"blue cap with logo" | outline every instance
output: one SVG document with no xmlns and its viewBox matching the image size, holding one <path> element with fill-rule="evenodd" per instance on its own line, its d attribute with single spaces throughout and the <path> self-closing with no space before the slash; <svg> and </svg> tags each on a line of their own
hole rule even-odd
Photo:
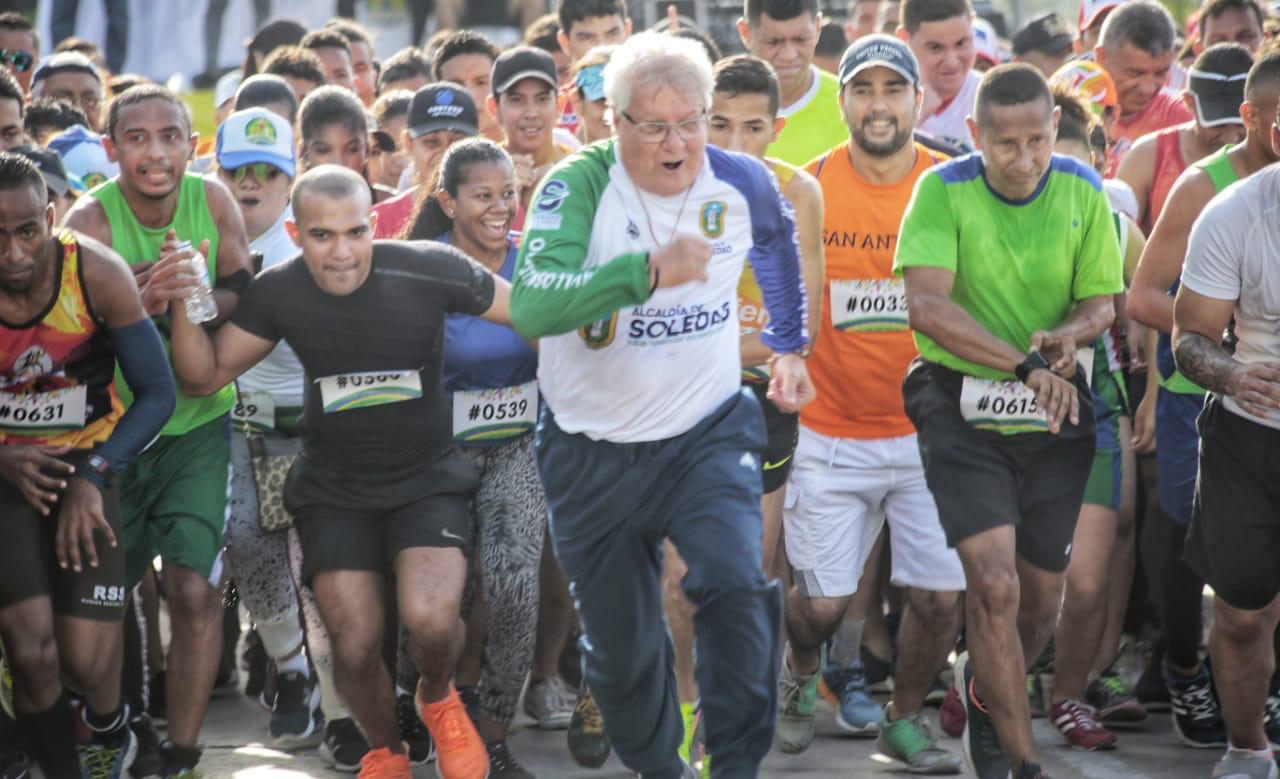
<svg viewBox="0 0 1280 779">
<path fill-rule="evenodd" d="M 585 67 L 578 71 L 574 78 L 575 85 L 580 89 L 587 100 L 598 101 L 605 98 L 603 76 L 604 64 L 598 64 Z"/>
<path fill-rule="evenodd" d="M 118 165 L 110 160 L 102 143 L 101 136 L 81 125 L 75 125 L 49 140 L 46 145 L 60 155 L 67 173 L 79 178 L 87 190 L 104 183 L 120 173 Z"/>
<path fill-rule="evenodd" d="M 407 133 L 413 138 L 441 130 L 453 130 L 470 135 L 478 135 L 478 115 L 475 103 L 470 94 L 461 85 L 445 82 L 426 85 L 415 92 L 410 104 L 407 123 Z"/>
<path fill-rule="evenodd" d="M 286 119 L 271 111 L 261 107 L 254 107 L 232 113 L 218 128 L 215 155 L 219 166 L 225 169 L 232 170 L 254 163 L 265 163 L 277 168 L 292 178 L 295 174 L 295 157 L 292 127 Z"/>
<path fill-rule="evenodd" d="M 838 71 L 840 85 L 843 86 L 859 73 L 871 67 L 885 67 L 898 73 L 916 89 L 920 86 L 919 68 L 916 58 L 906 43 L 897 37 L 884 34 L 874 34 L 860 38 L 847 48 L 841 60 Z"/>
</svg>

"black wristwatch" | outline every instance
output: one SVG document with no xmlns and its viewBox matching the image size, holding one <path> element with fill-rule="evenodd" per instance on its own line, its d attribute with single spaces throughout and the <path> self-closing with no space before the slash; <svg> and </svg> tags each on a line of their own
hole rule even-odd
<svg viewBox="0 0 1280 779">
<path fill-rule="evenodd" d="M 1022 362 L 1015 366 L 1014 373 L 1016 377 L 1020 382 L 1025 383 L 1032 372 L 1038 369 L 1050 369 L 1050 365 L 1046 358 L 1037 350 L 1032 350 L 1027 355 Z"/>
<path fill-rule="evenodd" d="M 84 464 L 84 470 L 96 476 L 96 480 L 103 484 L 107 483 L 110 477 L 110 463 L 104 458 L 97 454 L 91 454 L 86 460 Z"/>
</svg>

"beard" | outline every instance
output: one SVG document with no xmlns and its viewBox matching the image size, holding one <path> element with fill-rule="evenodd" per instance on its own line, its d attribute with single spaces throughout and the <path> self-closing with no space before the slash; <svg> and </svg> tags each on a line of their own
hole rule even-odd
<svg viewBox="0 0 1280 779">
<path fill-rule="evenodd" d="M 913 136 L 913 129 L 910 125 L 905 129 L 900 129 L 898 121 L 895 117 L 877 116 L 869 116 L 863 119 L 861 127 L 851 130 L 851 139 L 866 153 L 873 156 L 890 156 L 903 148 Z M 866 137 L 865 128 L 869 122 L 886 119 L 894 123 L 895 131 L 890 140 L 879 142 L 870 140 Z"/>
</svg>

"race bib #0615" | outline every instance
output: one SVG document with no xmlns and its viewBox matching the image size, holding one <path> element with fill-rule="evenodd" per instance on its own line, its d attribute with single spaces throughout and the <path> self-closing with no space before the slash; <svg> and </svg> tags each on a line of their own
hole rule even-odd
<svg viewBox="0 0 1280 779">
<path fill-rule="evenodd" d="M 377 371 L 342 374 L 317 379 L 320 389 L 324 413 L 333 413 L 417 399 L 423 397 L 419 370 L 397 371 Z"/>
<path fill-rule="evenodd" d="M 1047 431 L 1048 425 L 1042 410 L 1038 405 L 1034 392 L 1022 382 L 1015 380 L 996 380 L 965 376 L 963 382 L 960 403 L 961 415 L 976 429 L 1012 434 Z"/>
</svg>

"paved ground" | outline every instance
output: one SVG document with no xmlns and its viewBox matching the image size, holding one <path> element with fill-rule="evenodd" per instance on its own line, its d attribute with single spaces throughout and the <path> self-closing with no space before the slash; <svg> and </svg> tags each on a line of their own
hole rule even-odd
<svg viewBox="0 0 1280 779">
<path fill-rule="evenodd" d="M 1035 721 L 1037 741 L 1041 746 L 1046 766 L 1056 779 L 1184 779 L 1208 777 L 1218 752 L 1182 748 L 1169 727 L 1168 715 L 1157 715 L 1141 729 L 1122 733 L 1120 748 L 1111 753 L 1090 754 L 1066 749 L 1053 727 L 1044 720 Z M 207 747 L 202 767 L 208 777 L 246 779 L 273 777 L 337 777 L 342 775 L 327 769 L 313 752 L 289 754 L 261 746 L 267 723 L 266 714 L 243 696 L 215 700 L 201 738 Z M 820 702 L 819 735 L 809 750 L 798 756 L 770 754 L 761 777 L 854 777 L 905 776 L 882 758 L 877 759 L 874 741 L 842 738 L 838 734 L 829 708 Z M 530 728 L 524 720 L 518 722 L 510 743 L 514 754 L 541 779 L 622 779 L 632 776 L 614 758 L 601 770 L 583 770 L 572 763 L 565 748 L 564 732 L 543 732 Z M 415 777 L 436 777 L 433 765 L 418 769 Z M 944 745 L 959 752 L 959 740 L 946 740 Z"/>
</svg>

